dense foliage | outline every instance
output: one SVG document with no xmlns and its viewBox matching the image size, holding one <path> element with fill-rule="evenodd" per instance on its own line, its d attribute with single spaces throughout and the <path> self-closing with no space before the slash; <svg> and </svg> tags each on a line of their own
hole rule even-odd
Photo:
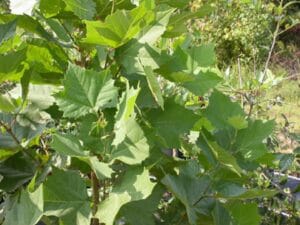
<svg viewBox="0 0 300 225">
<path fill-rule="evenodd" d="M 208 16 L 214 10 L 209 3 L 190 11 L 190 0 L 145 0 L 141 1 L 119 0 L 40 0 L 38 4 L 33 0 L 25 3 L 29 8 L 25 13 L 15 6 L 10 13 L 0 14 L 0 79 L 2 90 L 0 97 L 0 170 L 1 218 L 4 225 L 34 225 L 40 221 L 48 225 L 130 224 L 134 225 L 173 224 L 258 225 L 261 221 L 261 211 L 269 211 L 258 199 L 266 200 L 279 192 L 270 183 L 267 167 L 275 166 L 277 157 L 267 148 L 274 125 L 273 121 L 252 120 L 244 111 L 238 103 L 222 92 L 223 78 L 217 67 L 213 44 L 200 45 L 190 39 L 186 25 L 187 21 Z"/>
</svg>

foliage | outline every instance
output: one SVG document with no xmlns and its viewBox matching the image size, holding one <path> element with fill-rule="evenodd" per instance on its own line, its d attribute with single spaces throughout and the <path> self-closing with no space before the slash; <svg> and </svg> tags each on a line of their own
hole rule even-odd
<svg viewBox="0 0 300 225">
<path fill-rule="evenodd" d="M 0 175 L 0 188 L 3 201 L 1 212 L 5 225 L 14 225 L 26 221 L 26 225 L 34 225 L 40 220 L 47 224 L 63 225 L 136 224 L 150 224 L 211 224 L 258 225 L 261 219 L 256 199 L 273 197 L 278 191 L 269 186 L 253 187 L 252 183 L 257 177 L 257 170 L 276 164 L 276 157 L 267 149 L 266 142 L 274 127 L 274 121 L 254 120 L 247 116 L 239 104 L 219 90 L 222 79 L 216 65 L 214 50 L 211 44 L 197 46 L 189 40 L 185 26 L 189 19 L 207 16 L 213 10 L 208 4 L 193 12 L 189 11 L 189 1 L 164 1 L 158 0 L 130 1 L 88 0 L 82 1 L 42 0 L 24 14 L 4 14 L 0 16 L 1 41 L 0 82 L 15 82 L 15 88 L 1 92 L 0 105 Z M 170 156 L 170 148 L 173 153 L 182 153 L 183 157 Z"/>
</svg>

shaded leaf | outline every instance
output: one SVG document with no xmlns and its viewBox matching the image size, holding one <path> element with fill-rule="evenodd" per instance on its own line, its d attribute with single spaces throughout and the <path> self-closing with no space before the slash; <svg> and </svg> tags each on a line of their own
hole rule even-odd
<svg viewBox="0 0 300 225">
<path fill-rule="evenodd" d="M 45 181 L 43 189 L 44 199 L 44 214 L 50 217 L 50 215 L 59 217 L 66 221 L 71 221 L 66 223 L 66 225 L 88 225 L 90 221 L 90 205 L 87 194 L 86 185 L 84 181 L 77 172 L 71 171 L 65 171 L 54 169 L 53 174 Z"/>
<path fill-rule="evenodd" d="M 0 163 L 0 173 L 3 178 L 0 183 L 0 189 L 9 192 L 13 191 L 21 186 L 25 183 L 29 181 L 34 175 L 35 171 L 37 167 L 36 162 L 35 162 L 29 157 L 25 155 L 21 152 L 20 152 Z"/>
<path fill-rule="evenodd" d="M 199 117 L 192 112 L 193 111 L 188 110 L 169 99 L 166 101 L 164 106 L 165 110 L 158 109 L 154 109 L 147 113 L 147 117 L 151 123 L 155 131 L 156 135 L 164 139 L 166 147 L 171 148 L 175 148 L 180 147 L 180 143 L 179 138 L 183 135 L 188 133 L 193 127 L 193 126 L 199 118 Z"/>
</svg>

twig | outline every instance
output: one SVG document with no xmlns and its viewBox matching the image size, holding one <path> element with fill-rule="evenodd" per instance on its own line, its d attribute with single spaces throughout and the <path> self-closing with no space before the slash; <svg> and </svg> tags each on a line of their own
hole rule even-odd
<svg viewBox="0 0 300 225">
<path fill-rule="evenodd" d="M 93 203 L 92 212 L 93 216 L 95 216 L 97 212 L 98 208 L 99 200 L 99 192 L 100 188 L 99 181 L 96 176 L 96 175 L 92 170 L 91 174 L 92 192 L 92 199 Z M 93 217 L 92 220 L 91 225 L 99 225 L 100 223 L 98 218 Z"/>
<path fill-rule="evenodd" d="M 10 126 L 9 126 L 2 121 L 0 119 L 0 126 L 2 126 L 6 131 L 21 148 L 23 148 L 23 145 L 22 147 L 21 143 L 13 132 Z"/>
<path fill-rule="evenodd" d="M 282 21 L 281 18 L 279 18 L 277 24 L 276 23 L 276 28 L 274 34 L 273 33 L 273 38 L 270 50 L 268 54 L 268 57 L 266 61 L 264 70 L 263 75 L 261 80 L 261 84 L 262 84 L 265 78 L 269 65 L 272 55 L 272 54 L 274 50 L 277 38 L 279 34 L 280 26 Z M 283 0 L 281 0 L 280 2 L 280 6 L 281 8 L 283 4 Z"/>
<path fill-rule="evenodd" d="M 238 56 L 238 70 L 239 84 L 241 90 L 242 88 L 243 84 L 242 86 L 242 81 L 241 68 L 240 59 Z M 242 108 L 244 106 L 244 102 L 243 95 L 241 95 L 241 102 Z"/>
</svg>

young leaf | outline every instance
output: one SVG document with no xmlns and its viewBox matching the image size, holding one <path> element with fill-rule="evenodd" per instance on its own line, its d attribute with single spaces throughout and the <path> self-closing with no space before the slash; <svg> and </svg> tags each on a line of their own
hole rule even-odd
<svg viewBox="0 0 300 225">
<path fill-rule="evenodd" d="M 105 22 L 97 21 L 86 21 L 87 31 L 87 35 L 83 42 L 90 44 L 95 44 L 107 46 L 111 47 L 116 48 L 126 43 L 130 40 L 141 31 L 143 27 L 144 27 L 152 21 L 154 16 L 152 11 L 148 8 L 146 4 L 141 4 L 140 6 L 130 11 L 118 10 L 114 13 L 106 17 Z"/>
<path fill-rule="evenodd" d="M 94 113 L 96 114 L 98 110 L 103 109 L 109 107 L 115 106 L 116 104 L 118 93 L 118 89 L 114 85 L 114 81 L 112 80 L 108 70 L 100 72 L 90 70 L 86 70 L 78 66 L 70 64 L 67 72 L 65 76 L 64 84 L 65 90 L 55 95 L 58 104 L 60 108 L 64 113 L 65 117 L 71 117 L 77 118 L 85 115 L 90 113 Z"/>
</svg>

